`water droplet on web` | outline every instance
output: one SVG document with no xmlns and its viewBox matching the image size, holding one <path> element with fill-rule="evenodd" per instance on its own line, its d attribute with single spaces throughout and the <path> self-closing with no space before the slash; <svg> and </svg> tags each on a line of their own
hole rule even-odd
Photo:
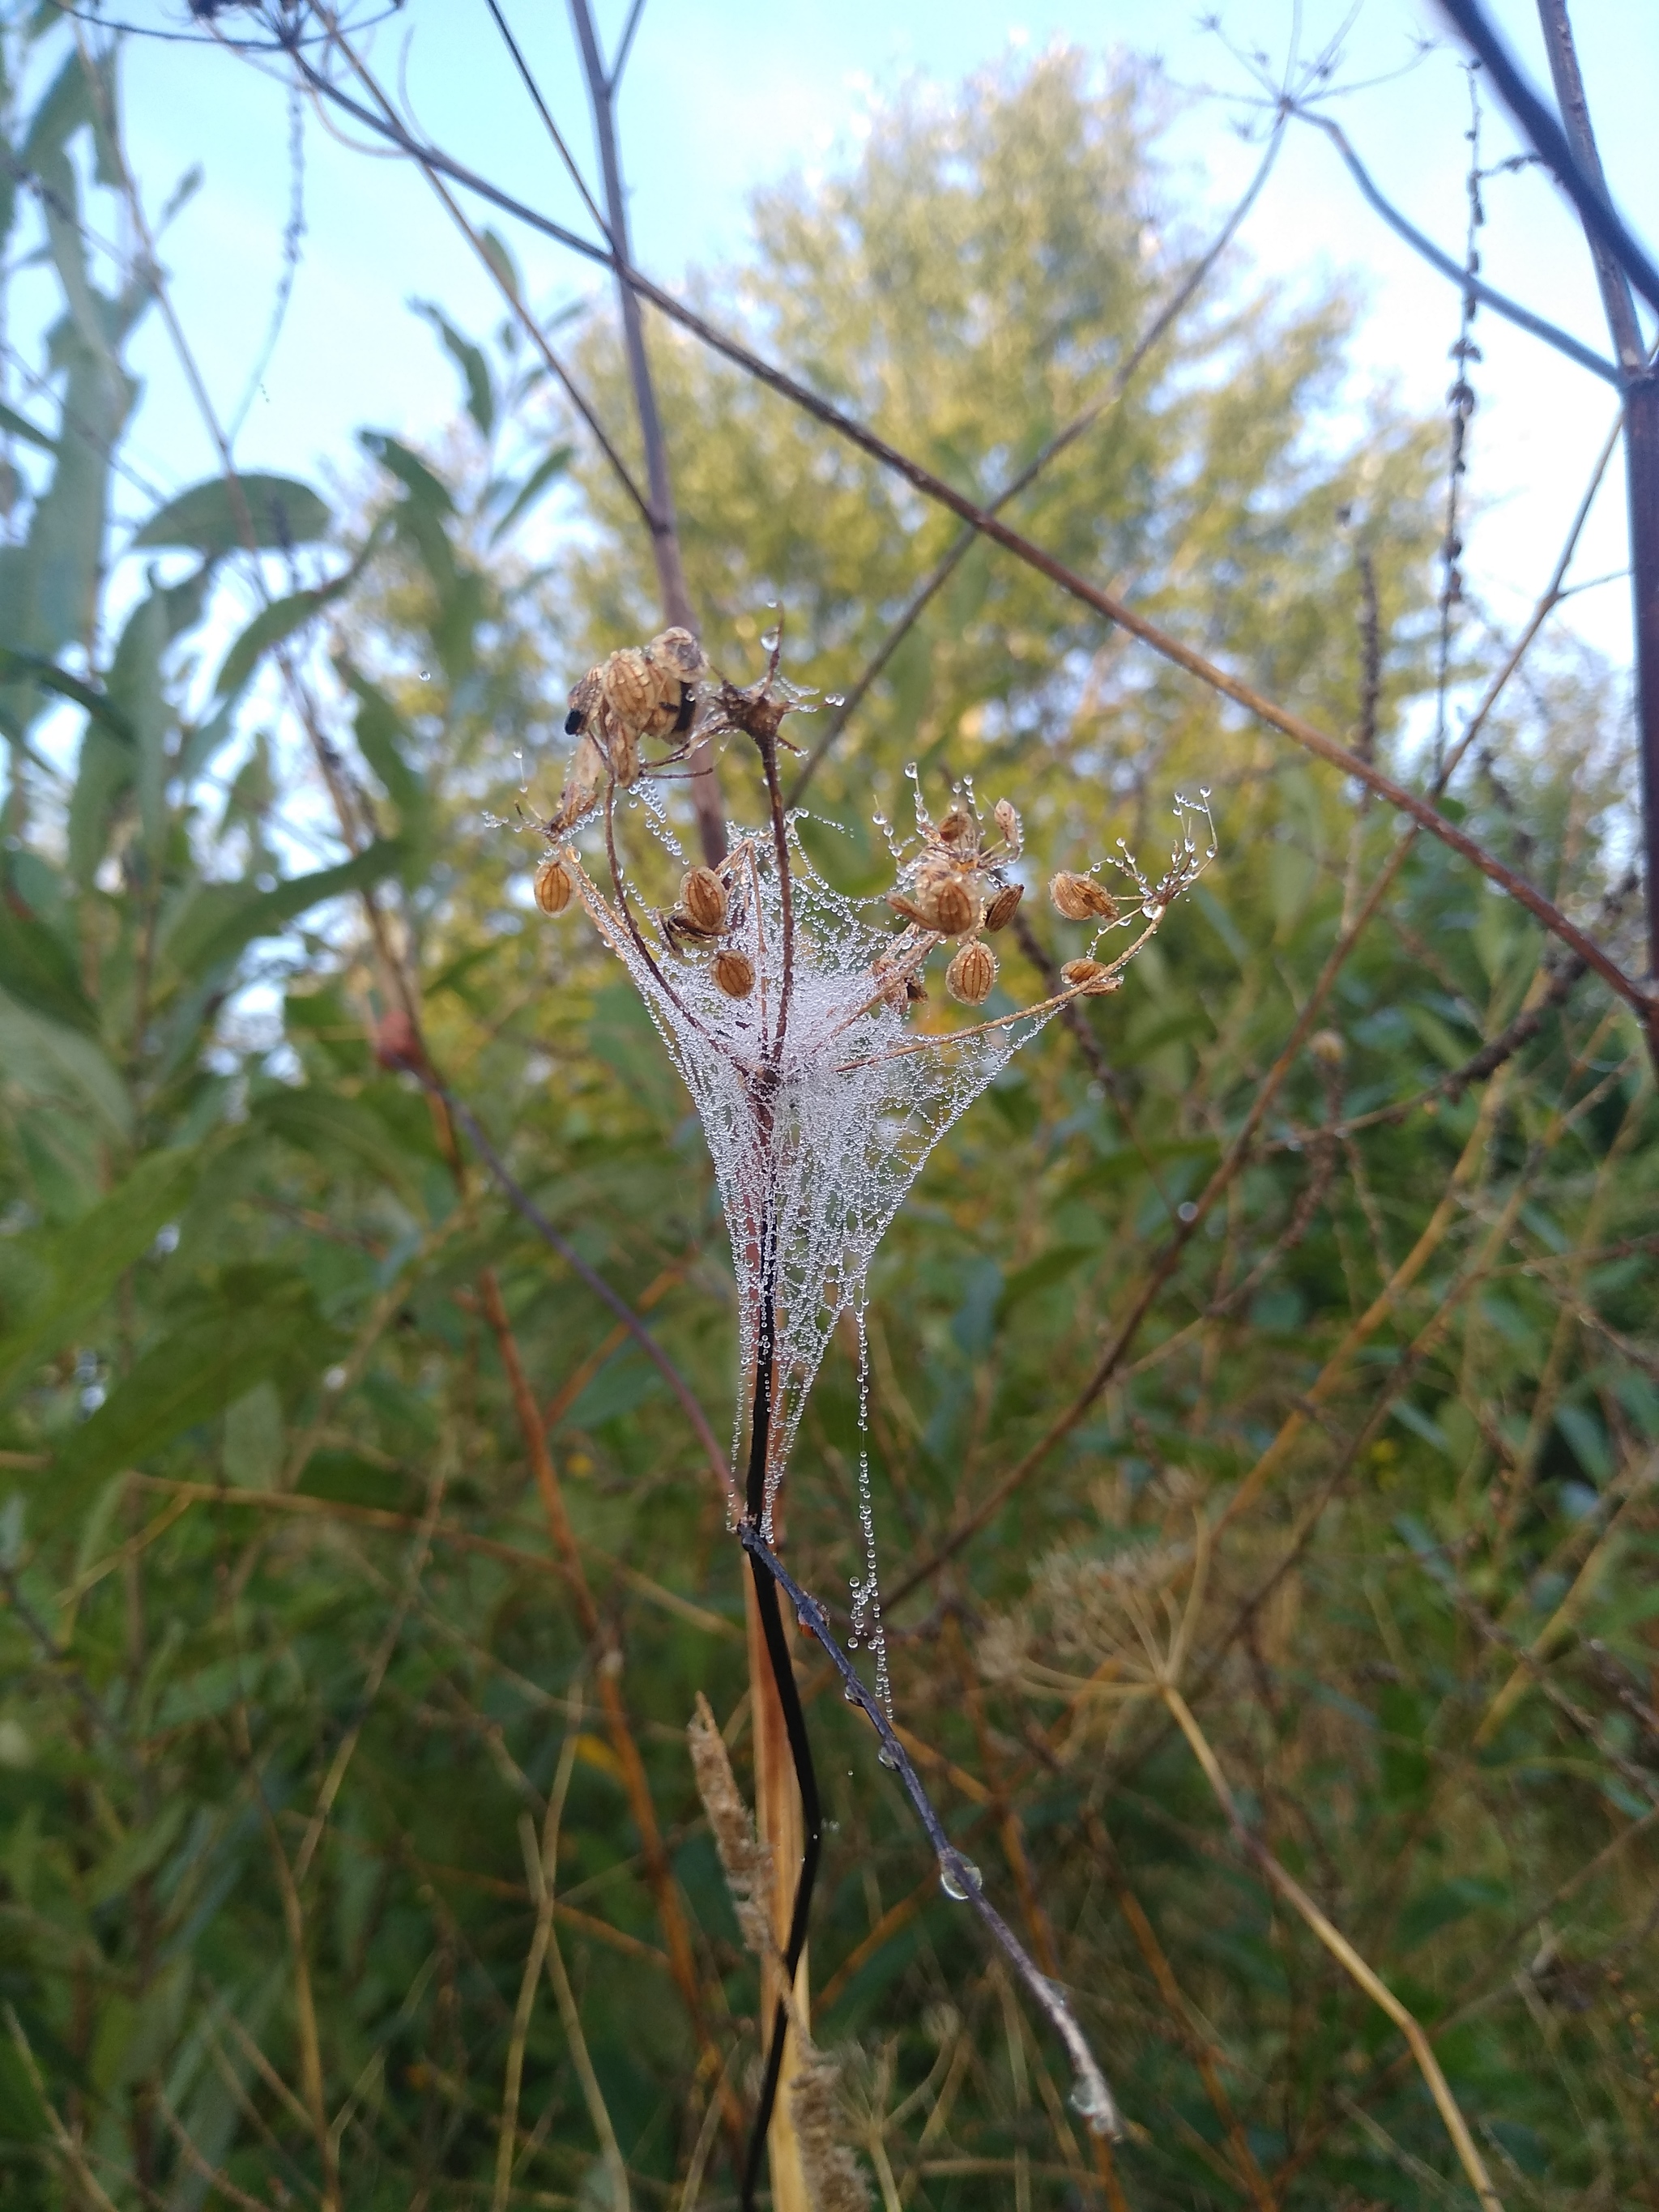
<svg viewBox="0 0 1659 2212">
<path fill-rule="evenodd" d="M 897 1756 L 884 1742 L 878 1753 L 878 1763 L 891 1771 L 896 1771 L 899 1762 Z"/>
<path fill-rule="evenodd" d="M 982 1874 L 975 1863 L 958 1855 L 955 1862 L 941 1862 L 940 1885 L 945 1894 L 954 1901 L 966 1901 L 982 1888 Z"/>
<path fill-rule="evenodd" d="M 826 695 L 825 703 L 832 708 L 839 708 L 846 703 L 844 695 Z"/>
<path fill-rule="evenodd" d="M 763 633 L 760 641 L 763 649 L 769 653 L 776 650 L 780 641 L 780 631 L 775 627 Z"/>
<path fill-rule="evenodd" d="M 856 1651 L 859 1648 L 859 1638 L 855 1636 L 849 1636 L 846 1641 L 846 1648 L 850 1651 Z"/>
<path fill-rule="evenodd" d="M 423 668 L 419 672 L 419 680 L 423 683 L 430 681 L 430 672 Z"/>
</svg>

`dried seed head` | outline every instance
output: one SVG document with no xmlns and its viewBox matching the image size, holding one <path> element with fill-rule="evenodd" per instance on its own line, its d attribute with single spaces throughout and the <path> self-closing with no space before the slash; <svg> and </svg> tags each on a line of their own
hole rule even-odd
<svg viewBox="0 0 1659 2212">
<path fill-rule="evenodd" d="M 544 860 L 534 878 L 534 894 L 537 903 L 543 912 L 551 916 L 562 913 L 570 902 L 574 886 L 570 871 L 558 857 L 550 855 Z"/>
<path fill-rule="evenodd" d="M 977 903 L 965 884 L 954 877 L 948 877 L 933 886 L 925 907 L 933 927 L 942 935 L 948 937 L 958 935 L 974 926 L 977 919 Z"/>
<path fill-rule="evenodd" d="M 1083 958 L 1066 963 L 1061 969 L 1062 977 L 1068 987 L 1081 988 L 1085 994 L 1096 995 L 1116 990 L 1121 986 L 1121 975 L 1111 972 L 1105 964 L 1097 961 Z"/>
<path fill-rule="evenodd" d="M 726 889 L 715 872 L 704 865 L 690 869 L 683 878 L 680 890 L 680 905 L 692 927 L 701 933 L 711 936 L 718 933 L 725 923 L 727 904 Z"/>
<path fill-rule="evenodd" d="M 1066 871 L 1055 873 L 1049 884 L 1049 895 L 1055 909 L 1065 918 L 1078 922 L 1098 918 L 1110 922 L 1118 919 L 1119 910 L 1116 902 L 1094 878 Z"/>
<path fill-rule="evenodd" d="M 940 842 L 955 847 L 974 848 L 977 843 L 977 826 L 971 813 L 959 800 L 954 800 L 939 826 L 937 834 Z"/>
<path fill-rule="evenodd" d="M 623 728 L 635 736 L 643 731 L 659 703 L 659 674 L 643 649 L 631 648 L 613 653 L 604 665 L 603 680 L 605 702 Z"/>
<path fill-rule="evenodd" d="M 994 817 L 1011 854 L 1017 857 L 1022 849 L 1022 828 L 1019 816 L 1011 802 L 1004 799 L 997 802 L 994 810 Z"/>
<path fill-rule="evenodd" d="M 963 944 L 950 963 L 946 975 L 946 987 L 951 996 L 962 1003 L 972 1006 L 981 1005 L 988 996 L 996 978 L 997 963 L 991 951 L 976 937 Z"/>
<path fill-rule="evenodd" d="M 696 681 L 708 665 L 698 641 L 684 628 L 675 627 L 665 630 L 653 638 L 645 650 L 647 658 L 660 669 L 684 684 Z"/>
<path fill-rule="evenodd" d="M 1003 929 L 1012 920 L 1022 900 L 1024 886 L 1018 883 L 1004 886 L 993 896 L 986 910 L 983 927 L 988 931 L 994 932 Z"/>
<path fill-rule="evenodd" d="M 738 1000 L 747 998 L 754 988 L 755 971 L 751 960 L 741 952 L 726 947 L 716 954 L 711 967 L 712 976 L 719 989 L 728 997 Z"/>
<path fill-rule="evenodd" d="M 600 666 L 590 669 L 568 694 L 568 709 L 564 726 L 566 735 L 578 735 L 586 729 L 588 716 L 599 703 L 602 694 L 604 671 Z"/>
</svg>

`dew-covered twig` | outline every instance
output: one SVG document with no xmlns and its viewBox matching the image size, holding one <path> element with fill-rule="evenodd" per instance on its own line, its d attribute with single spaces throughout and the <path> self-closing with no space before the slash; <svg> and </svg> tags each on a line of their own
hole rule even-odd
<svg viewBox="0 0 1659 2212">
<path fill-rule="evenodd" d="M 1064 2044 L 1075 2075 L 1072 2103 L 1094 2132 L 1116 2139 L 1124 2132 L 1115 2099 L 1061 1990 L 1039 1970 L 1010 1926 L 985 1896 L 981 1872 L 952 1843 L 890 1719 L 839 1644 L 823 1605 L 794 1579 L 765 1540 L 755 1520 L 745 1518 L 738 1530 L 744 1548 L 794 1606 L 799 1626 L 816 1638 L 841 1676 L 846 1698 L 866 1715 L 879 1738 L 881 1763 L 896 1773 L 939 1859 L 941 1883 L 948 1896 L 969 1904 L 1015 1969 L 1032 1998 Z"/>
</svg>

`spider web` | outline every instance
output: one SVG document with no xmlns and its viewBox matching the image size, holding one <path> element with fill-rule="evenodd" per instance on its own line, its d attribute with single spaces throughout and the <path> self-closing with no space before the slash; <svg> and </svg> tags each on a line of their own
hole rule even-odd
<svg viewBox="0 0 1659 2212">
<path fill-rule="evenodd" d="M 723 941 L 753 962 L 755 989 L 741 1000 L 723 994 L 702 957 L 682 958 L 645 922 L 648 959 L 629 935 L 608 929 L 691 1095 L 704 1132 L 722 1201 L 738 1291 L 743 1376 L 734 1465 L 751 1399 L 769 1277 L 775 1307 L 773 1394 L 762 1533 L 772 1540 L 775 1505 L 810 1389 L 842 1316 L 854 1316 L 860 1351 L 860 1516 L 866 1571 L 852 1580 L 854 1638 L 865 1638 L 876 1656 L 878 1687 L 887 1694 L 865 1428 L 868 1376 L 863 1320 L 869 1264 L 905 1196 L 939 1141 L 1055 1010 L 1050 1005 L 987 1030 L 975 1018 L 933 1031 L 879 996 L 874 968 L 896 939 L 866 916 L 869 907 L 836 892 L 811 864 L 792 821 L 789 827 L 793 958 L 787 1026 L 777 1048 L 783 976 L 783 903 L 769 834 L 737 839 L 731 930 Z M 665 821 L 657 815 L 657 834 L 675 850 Z"/>
</svg>

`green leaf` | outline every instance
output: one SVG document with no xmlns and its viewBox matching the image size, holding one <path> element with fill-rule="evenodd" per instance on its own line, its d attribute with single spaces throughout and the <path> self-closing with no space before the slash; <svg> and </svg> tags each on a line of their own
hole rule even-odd
<svg viewBox="0 0 1659 2212">
<path fill-rule="evenodd" d="M 515 258 L 504 241 L 493 228 L 486 227 L 482 230 L 481 241 L 485 257 L 509 295 L 516 300 L 522 296 L 522 282 Z"/>
<path fill-rule="evenodd" d="M 359 702 L 354 728 L 359 749 L 398 811 L 399 827 L 409 846 L 408 878 L 414 880 L 424 872 L 423 863 L 431 826 L 431 801 L 428 786 L 406 757 L 414 742 L 405 723 L 382 692 L 348 663 L 342 661 L 338 670 Z"/>
<path fill-rule="evenodd" d="M 401 482 L 415 501 L 447 516 L 455 513 L 453 498 L 443 483 L 416 453 L 388 434 L 370 430 L 360 431 L 358 441 L 367 453 Z"/>
<path fill-rule="evenodd" d="M 250 678 L 264 654 L 297 632 L 338 593 L 339 585 L 331 585 L 288 594 L 262 609 L 240 633 L 224 656 L 214 684 L 215 696 L 222 700 L 240 692 Z"/>
<path fill-rule="evenodd" d="M 124 1143 L 131 1134 L 132 1103 L 120 1075 L 94 1038 L 81 1029 L 67 1027 L 0 990 L 0 1067 L 24 1095 L 92 1110 L 107 1138 Z"/>
<path fill-rule="evenodd" d="M 0 986 L 13 1000 L 65 1027 L 96 1036 L 99 1026 L 97 1015 L 84 991 L 71 953 L 58 933 L 9 898 L 0 897 Z"/>
<path fill-rule="evenodd" d="M 182 975 L 200 975 L 234 959 L 248 945 L 261 937 L 280 934 L 292 921 L 323 901 L 366 888 L 398 869 L 403 849 L 397 841 L 379 841 L 351 859 L 331 867 L 281 883 L 266 893 L 244 884 L 203 885 L 182 909 L 165 937 L 161 950 L 175 969 Z"/>
<path fill-rule="evenodd" d="M 41 1232 L 19 1241 L 17 1257 L 30 1267 L 33 1285 L 26 1318 L 13 1314 L 10 1333 L 0 1336 L 0 1393 L 74 1337 L 107 1298 L 126 1271 L 148 1252 L 158 1233 L 183 1208 L 203 1161 L 198 1148 L 154 1152 L 138 1163 L 125 1182 L 67 1231 Z"/>
<path fill-rule="evenodd" d="M 44 451 L 56 454 L 59 451 L 58 441 L 3 402 L 0 402 L 0 428 Z"/>
<path fill-rule="evenodd" d="M 552 448 L 517 491 L 508 507 L 492 532 L 489 542 L 493 547 L 517 523 L 554 481 L 567 473 L 575 449 L 570 444 L 564 444 Z"/>
<path fill-rule="evenodd" d="M 1506 1905 L 1510 1895 L 1502 1884 L 1486 1877 L 1471 1875 L 1449 1878 L 1407 1903 L 1401 1911 L 1395 1936 L 1401 1953 L 1409 1953 L 1440 1929 L 1478 1910 Z"/>
<path fill-rule="evenodd" d="M 101 727 L 124 744 L 131 745 L 135 742 L 131 727 L 106 695 L 60 668 L 50 659 L 0 644 L 0 673 L 15 680 L 33 683 L 82 707 Z"/>
<path fill-rule="evenodd" d="M 479 347 L 463 337 L 434 303 L 411 300 L 408 305 L 433 325 L 460 370 L 466 387 L 468 410 L 481 433 L 488 438 L 495 421 L 495 398 L 487 363 Z"/>
<path fill-rule="evenodd" d="M 214 1416 L 285 1366 L 293 1356 L 318 1336 L 321 1326 L 301 1279 L 242 1270 L 249 1280 L 231 1282 L 216 1309 L 177 1326 L 148 1349 L 99 1410 L 59 1448 L 54 1479 L 69 1491 L 80 1495 L 99 1480 L 158 1451 L 182 1432 Z"/>
<path fill-rule="evenodd" d="M 333 521 L 330 510 L 313 489 L 295 479 L 264 473 L 246 473 L 237 478 L 237 493 L 225 477 L 211 478 L 185 491 L 149 519 L 131 540 L 132 548 L 186 546 L 208 556 L 228 555 L 252 543 L 257 548 L 281 550 L 322 539 Z"/>
</svg>

